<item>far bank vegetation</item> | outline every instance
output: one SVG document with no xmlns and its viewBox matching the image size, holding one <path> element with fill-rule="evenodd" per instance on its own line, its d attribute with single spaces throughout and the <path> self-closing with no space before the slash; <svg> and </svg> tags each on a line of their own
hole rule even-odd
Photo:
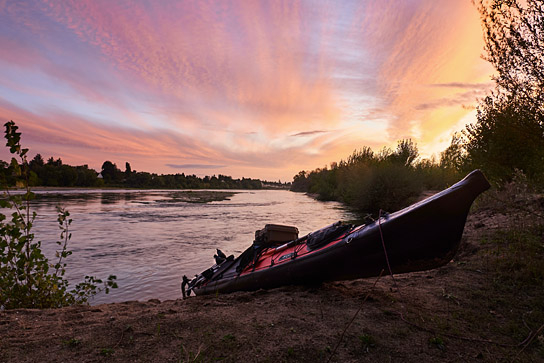
<svg viewBox="0 0 544 363">
<path fill-rule="evenodd" d="M 193 174 L 178 173 L 174 174 L 159 174 L 133 170 L 129 162 L 125 162 L 125 170 L 120 170 L 115 163 L 105 160 L 99 173 L 87 165 L 73 166 L 63 163 L 62 158 L 55 159 L 51 157 L 45 161 L 41 154 L 36 154 L 34 158 L 29 161 L 29 186 L 62 187 L 99 187 L 163 189 L 257 189 L 270 188 L 285 189 L 289 188 L 289 183 L 265 181 L 249 178 L 234 178 L 223 174 L 200 177 Z M 16 180 L 13 176 L 13 167 L 5 161 L 0 160 L 0 176 L 4 177 L 9 186 L 22 186 L 16 184 Z"/>
</svg>

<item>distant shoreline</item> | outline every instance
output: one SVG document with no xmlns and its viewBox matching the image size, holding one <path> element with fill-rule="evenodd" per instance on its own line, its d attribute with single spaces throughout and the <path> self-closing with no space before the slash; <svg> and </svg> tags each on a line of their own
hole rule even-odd
<svg viewBox="0 0 544 363">
<path fill-rule="evenodd" d="M 81 186 L 67 187 L 41 186 L 33 186 L 31 188 L 32 192 L 41 191 L 53 191 L 60 190 L 58 191 L 81 190 L 112 191 L 120 191 L 124 190 L 137 191 L 245 191 L 268 190 L 283 190 L 290 191 L 289 188 L 271 187 L 265 187 L 257 189 L 247 188 L 238 188 L 234 189 L 224 188 L 146 188 L 124 187 L 107 186 L 99 187 L 85 187 Z M 26 191 L 26 188 L 21 188 L 9 187 L 8 191 Z"/>
</svg>

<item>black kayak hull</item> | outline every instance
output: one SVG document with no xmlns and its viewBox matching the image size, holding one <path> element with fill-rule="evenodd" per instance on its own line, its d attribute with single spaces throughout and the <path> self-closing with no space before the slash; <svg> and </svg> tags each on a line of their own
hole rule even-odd
<svg viewBox="0 0 544 363">
<path fill-rule="evenodd" d="M 200 280 L 189 285 L 191 290 L 198 295 L 204 294 L 265 289 L 294 284 L 314 284 L 326 281 L 345 280 L 377 276 L 384 270 L 388 272 L 389 265 L 393 274 L 426 270 L 439 267 L 451 261 L 460 243 L 468 213 L 473 202 L 478 195 L 490 187 L 489 183 L 480 171 L 476 170 L 455 185 L 424 200 L 394 213 L 383 215 L 378 221 L 353 229 L 339 239 L 318 250 L 290 259 L 283 263 L 270 265 L 260 269 L 240 274 L 235 271 L 240 258 L 226 262 L 213 277 L 206 281 Z"/>
</svg>

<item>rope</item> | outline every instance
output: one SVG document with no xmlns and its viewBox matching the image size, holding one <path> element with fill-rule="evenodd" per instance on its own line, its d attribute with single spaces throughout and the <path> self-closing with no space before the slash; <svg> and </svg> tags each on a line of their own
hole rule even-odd
<svg viewBox="0 0 544 363">
<path fill-rule="evenodd" d="M 359 313 L 362 309 L 364 304 L 372 292 L 373 292 L 376 285 L 378 281 L 379 281 L 383 274 L 384 270 L 382 269 L 378 277 L 375 281 L 370 291 L 367 293 L 360 306 L 349 322 L 344 329 L 339 340 L 336 345 L 327 362 L 328 363 L 329 363 L 336 352 L 339 346 L 342 341 L 347 330 L 351 325 Z"/>
<path fill-rule="evenodd" d="M 395 279 L 393 275 L 389 260 L 388 255 L 385 244 L 382 229 L 381 222 L 382 214 L 383 210 L 381 209 L 379 210 L 378 223 L 381 240 L 382 245 L 384 252 L 387 265 L 389 273 L 393 281 L 395 287 L 398 291 L 398 287 Z"/>
</svg>

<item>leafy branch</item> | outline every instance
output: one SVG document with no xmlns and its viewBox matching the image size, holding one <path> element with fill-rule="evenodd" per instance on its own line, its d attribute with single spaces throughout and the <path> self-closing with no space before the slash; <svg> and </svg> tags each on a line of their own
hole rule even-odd
<svg viewBox="0 0 544 363">
<path fill-rule="evenodd" d="M 0 175 L 0 181 L 4 190 L 0 203 L 0 208 L 7 209 L 8 213 L 0 213 L 0 309 L 21 308 L 51 308 L 84 303 L 102 291 L 108 294 L 111 288 L 116 288 L 116 276 L 111 275 L 104 281 L 93 276 L 86 276 L 84 281 L 75 285 L 73 289 L 69 290 L 69 281 L 65 278 L 66 266 L 65 259 L 73 253 L 67 248 L 71 235 L 69 229 L 72 222 L 69 212 L 59 207 L 57 221 L 61 231 L 59 242 L 60 250 L 56 251 L 56 263 L 51 263 L 42 251 L 40 241 L 36 241 L 32 229 L 37 213 L 31 210 L 31 201 L 36 198 L 29 185 L 30 170 L 27 159 L 28 149 L 21 147 L 21 134 L 14 122 L 10 121 L 5 124 L 5 132 L 6 144 L 13 156 L 8 168 L 9 176 L 15 179 L 16 185 L 23 188 L 24 194 L 11 193 L 8 186 L 7 174 Z"/>
</svg>

